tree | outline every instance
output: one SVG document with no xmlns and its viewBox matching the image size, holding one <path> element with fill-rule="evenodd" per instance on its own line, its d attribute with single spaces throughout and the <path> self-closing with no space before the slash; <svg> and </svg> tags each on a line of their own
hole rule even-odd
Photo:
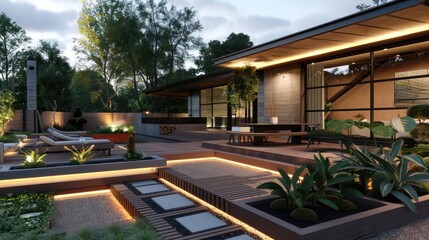
<svg viewBox="0 0 429 240">
<path fill-rule="evenodd" d="M 234 108 L 236 112 L 239 111 L 239 117 L 241 117 L 241 108 L 245 106 L 245 109 L 249 109 L 250 103 L 257 98 L 258 87 L 259 83 L 259 77 L 256 72 L 256 67 L 249 65 L 234 70 L 236 76 L 229 82 L 227 86 L 228 96 L 228 101 Z M 246 120 L 247 122 L 247 115 Z"/>
<path fill-rule="evenodd" d="M 202 46 L 199 51 L 200 51 L 200 56 L 194 61 L 198 71 L 206 74 L 221 69 L 218 67 L 214 66 L 214 61 L 215 59 L 253 46 L 253 44 L 250 40 L 249 36 L 243 33 L 234 34 L 236 33 L 231 33 L 225 41 L 221 42 L 217 40 L 213 40 L 208 43 L 207 46 Z"/>
<path fill-rule="evenodd" d="M 103 77 L 97 72 L 89 69 L 76 72 L 73 77 L 69 88 L 73 97 L 72 100 L 72 105 L 74 108 L 78 108 L 85 112 L 98 111 L 103 111 L 103 104 L 99 97 L 99 90 L 103 88 L 103 84 L 106 84 L 103 79 Z M 110 90 L 113 91 L 113 89 Z"/>
<path fill-rule="evenodd" d="M 15 101 L 15 99 L 13 95 L 10 91 L 6 90 L 0 90 L 0 136 L 4 135 L 7 124 L 12 120 L 14 115 L 13 104 Z"/>
<path fill-rule="evenodd" d="M 390 0 L 373 0 L 373 5 L 364 4 L 364 3 L 357 5 L 356 7 L 359 11 L 363 11 L 371 7 L 382 5 L 388 2 Z"/>
<path fill-rule="evenodd" d="M 172 81 L 173 73 L 177 70 L 182 69 L 186 58 L 188 57 L 188 51 L 200 47 L 201 39 L 193 34 L 203 29 L 196 16 L 196 11 L 192 8 L 177 9 L 174 5 L 168 9 L 166 0 L 162 0 L 157 3 L 153 0 L 148 0 L 146 3 L 140 2 L 138 10 L 144 28 L 142 30 L 143 35 L 142 44 L 142 54 L 147 57 L 143 60 L 140 74 L 144 82 L 147 89 L 157 87 L 168 83 Z M 161 76 L 163 76 L 164 82 L 160 82 Z"/>
<path fill-rule="evenodd" d="M 14 61 L 16 52 L 21 48 L 22 48 L 25 43 L 30 41 L 30 38 L 26 36 L 26 32 L 19 26 L 9 18 L 3 11 L 0 15 L 0 76 L 3 83 L 2 85 L 2 89 L 10 88 L 13 92 L 13 85 L 15 84 L 9 82 L 11 77 L 15 71 L 16 66 L 16 62 Z"/>
<path fill-rule="evenodd" d="M 124 1 L 116 0 L 110 0 L 106 1 L 100 0 L 93 1 L 83 0 L 82 7 L 78 21 L 78 29 L 82 37 L 77 39 L 79 47 L 75 49 L 86 56 L 87 60 L 93 63 L 96 70 L 103 78 L 106 84 L 103 85 L 98 96 L 106 109 L 110 111 L 113 110 L 113 100 L 114 92 L 112 92 L 110 87 L 114 81 L 120 82 L 122 77 L 122 68 L 118 61 L 119 57 L 116 50 L 114 52 L 115 47 L 114 26 L 125 7 Z"/>
<path fill-rule="evenodd" d="M 52 105 L 55 101 L 59 111 L 68 111 L 72 109 L 72 107 L 70 103 L 71 95 L 69 87 L 74 73 L 74 71 L 69 64 L 67 58 L 62 55 L 61 50 L 58 49 L 58 43 L 51 43 L 41 40 L 39 45 L 36 49 L 36 56 L 32 56 L 36 59 L 37 67 L 37 85 L 38 89 L 37 93 L 38 109 L 43 110 L 52 110 Z"/>
</svg>

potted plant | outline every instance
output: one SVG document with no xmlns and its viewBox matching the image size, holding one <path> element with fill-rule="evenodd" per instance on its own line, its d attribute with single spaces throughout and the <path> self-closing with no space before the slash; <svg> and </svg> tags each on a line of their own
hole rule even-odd
<svg viewBox="0 0 429 240">
<path fill-rule="evenodd" d="M 135 148 L 135 139 L 134 135 L 130 135 L 128 139 L 127 147 L 127 151 L 123 156 L 125 160 L 130 161 L 140 160 L 144 159 L 144 153 L 142 152 L 137 152 Z"/>
</svg>

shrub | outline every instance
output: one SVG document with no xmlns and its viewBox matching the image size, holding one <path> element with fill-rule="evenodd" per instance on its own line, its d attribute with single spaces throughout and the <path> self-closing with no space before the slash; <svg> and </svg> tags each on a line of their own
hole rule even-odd
<svg viewBox="0 0 429 240">
<path fill-rule="evenodd" d="M 411 137 L 418 140 L 424 140 L 429 138 L 429 124 L 425 123 L 419 123 L 410 133 Z"/>
<path fill-rule="evenodd" d="M 64 148 L 72 153 L 72 157 L 70 161 L 71 166 L 72 165 L 83 164 L 88 163 L 86 162 L 92 158 L 93 151 L 92 153 L 93 148 L 94 150 L 94 145 L 92 145 L 86 148 L 85 147 L 83 144 L 82 147 L 80 150 L 78 149 L 74 146 L 72 146 L 72 149 L 71 149 L 66 146 L 64 146 Z"/>
<path fill-rule="evenodd" d="M 351 149 L 352 157 L 345 157 L 339 162 L 348 162 L 344 169 L 349 169 L 358 174 L 368 173 L 372 174 L 372 188 L 378 191 L 383 198 L 390 195 L 396 198 L 412 211 L 416 213 L 417 211 L 416 207 L 409 197 L 416 201 L 418 200 L 418 195 L 415 188 L 420 187 L 422 182 L 429 181 L 429 174 L 427 171 L 428 167 L 426 163 L 420 156 L 413 154 L 403 155 L 399 155 L 404 140 L 399 140 L 393 143 L 390 150 L 382 149 L 381 147 L 381 154 L 375 154 L 370 152 L 365 148 L 362 150 L 358 147 L 354 145 Z M 414 165 L 420 167 L 424 171 L 415 171 Z"/>
<path fill-rule="evenodd" d="M 416 119 L 422 120 L 429 119 L 429 104 L 421 104 L 417 105 L 414 105 L 409 107 L 407 111 L 407 116 L 409 116 Z"/>
<path fill-rule="evenodd" d="M 31 168 L 44 167 L 45 165 L 43 158 L 44 158 L 48 155 L 46 154 L 39 153 L 39 152 L 37 149 L 36 151 L 30 150 L 32 151 L 23 151 L 23 153 L 25 157 L 24 162 L 23 164 L 25 168 Z"/>
<path fill-rule="evenodd" d="M 7 124 L 13 119 L 14 113 L 13 108 L 13 104 L 16 100 L 13 95 L 12 92 L 8 91 L 1 90 L 0 93 L 0 136 L 4 135 Z"/>
</svg>

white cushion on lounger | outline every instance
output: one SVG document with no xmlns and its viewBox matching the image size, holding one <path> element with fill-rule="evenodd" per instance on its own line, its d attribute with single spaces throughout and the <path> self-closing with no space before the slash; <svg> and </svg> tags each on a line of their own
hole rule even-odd
<svg viewBox="0 0 429 240">
<path fill-rule="evenodd" d="M 40 140 L 45 143 L 49 145 L 75 145 L 90 144 L 94 144 L 111 143 L 111 141 L 107 139 L 91 139 L 93 140 L 87 139 L 89 140 L 84 139 L 80 140 L 64 141 L 55 141 L 52 139 L 45 136 L 40 136 L 39 139 Z"/>
<path fill-rule="evenodd" d="M 47 131 L 53 135 L 55 137 L 65 141 L 80 141 L 81 139 L 86 140 L 93 140 L 93 138 L 89 137 L 74 137 L 68 136 L 57 131 L 49 127 Z"/>
</svg>

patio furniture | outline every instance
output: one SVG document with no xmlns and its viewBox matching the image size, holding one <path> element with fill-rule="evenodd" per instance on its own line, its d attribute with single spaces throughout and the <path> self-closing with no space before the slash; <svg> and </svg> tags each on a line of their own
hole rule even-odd
<svg viewBox="0 0 429 240">
<path fill-rule="evenodd" d="M 318 130 L 312 131 L 308 133 L 308 141 L 307 148 L 316 141 L 318 146 L 321 142 L 330 142 L 339 143 L 339 148 L 342 152 L 343 148 L 343 144 L 344 145 L 348 148 L 350 144 L 350 137 L 339 132 L 324 129 L 320 129 Z"/>
<path fill-rule="evenodd" d="M 72 137 L 79 137 L 83 134 L 85 134 L 88 132 L 84 131 L 64 131 L 57 129 L 53 127 L 49 127 L 47 130 L 49 133 L 50 131 L 50 130 Z"/>
<path fill-rule="evenodd" d="M 65 146 L 70 147 L 74 146 L 78 149 L 92 145 L 94 145 L 94 150 L 102 150 L 103 152 L 107 150 L 107 153 L 110 157 L 111 153 L 111 149 L 114 147 L 114 143 L 106 139 L 84 139 L 76 140 L 56 141 L 46 136 L 40 136 L 38 141 L 33 144 L 26 145 L 20 150 L 23 151 L 34 150 L 38 150 L 42 152 L 64 152 L 68 151 L 64 149 Z"/>
<path fill-rule="evenodd" d="M 284 131 L 286 131 L 280 135 L 287 133 L 286 130 L 293 132 L 300 132 L 295 135 L 290 135 L 292 144 L 297 144 L 301 143 L 301 137 L 307 135 L 307 130 L 312 130 L 320 124 L 308 123 L 281 123 L 277 124 L 265 123 L 251 123 L 247 126 L 253 127 L 253 132 L 258 133 L 265 133 L 265 135 L 258 136 L 254 136 L 254 145 L 261 145 L 265 142 L 264 137 L 269 136 L 273 136 L 277 133 Z"/>
<path fill-rule="evenodd" d="M 82 137 L 78 135 L 77 136 L 73 136 L 65 134 L 63 133 L 65 132 L 57 130 L 54 128 L 48 128 L 47 131 L 53 135 L 55 137 L 61 140 L 66 141 L 72 141 L 87 140 L 91 140 L 95 139 L 91 137 Z"/>
<path fill-rule="evenodd" d="M 235 144 L 236 142 L 234 137 L 238 136 L 238 141 L 239 145 L 241 143 L 241 139 L 244 138 L 244 142 L 247 136 L 247 138 L 252 138 L 256 139 L 257 138 L 261 138 L 263 143 L 267 141 L 268 137 L 273 136 L 275 136 L 280 137 L 278 136 L 296 137 L 307 136 L 307 132 L 294 132 L 288 131 L 268 132 L 244 132 L 232 131 L 228 131 L 225 133 L 230 135 L 230 136 L 228 144 L 230 144 L 232 139 L 232 143 Z M 253 142 L 256 146 L 261 144 L 255 144 L 255 140 Z M 288 139 L 288 144 L 290 140 L 291 139 Z"/>
</svg>

